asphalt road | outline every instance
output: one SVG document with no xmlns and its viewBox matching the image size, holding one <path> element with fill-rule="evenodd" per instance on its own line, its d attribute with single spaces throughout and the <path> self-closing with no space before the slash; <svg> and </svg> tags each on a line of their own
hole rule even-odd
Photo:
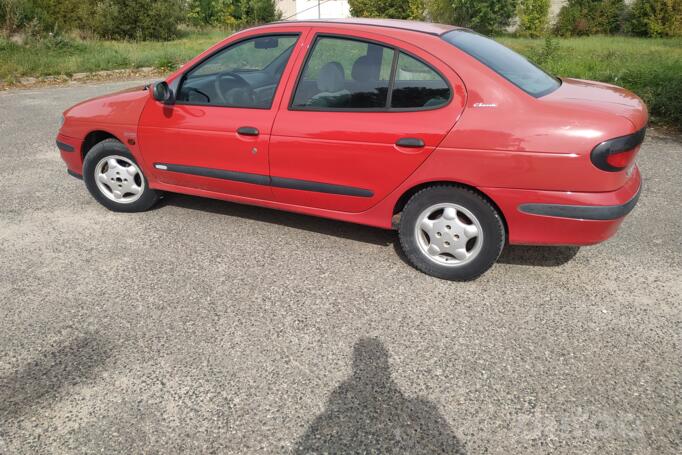
<svg viewBox="0 0 682 455">
<path fill-rule="evenodd" d="M 187 196 L 170 196 L 154 211 L 131 215 L 108 212 L 90 197 L 82 182 L 67 175 L 54 144 L 60 111 L 78 101 L 135 83 L 120 83 L 0 92 L 0 454 L 75 453 L 485 453 L 518 454 L 542 453 L 647 454 L 680 453 L 682 430 L 682 309 L 682 139 L 651 131 L 638 158 L 645 180 L 642 198 L 615 238 L 599 246 L 579 249 L 508 247 L 495 268 L 475 282 L 458 284 L 434 279 L 411 269 L 396 253 L 396 236 L 393 232 Z"/>
</svg>

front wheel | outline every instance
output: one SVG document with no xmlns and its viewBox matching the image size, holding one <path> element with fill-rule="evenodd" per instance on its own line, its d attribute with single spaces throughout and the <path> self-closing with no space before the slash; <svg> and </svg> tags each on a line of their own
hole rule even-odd
<svg viewBox="0 0 682 455">
<path fill-rule="evenodd" d="M 489 269 L 499 257 L 505 242 L 505 232 L 502 220 L 496 209 L 483 197 L 474 191 L 461 187 L 441 185 L 426 188 L 413 195 L 407 203 L 402 213 L 399 229 L 400 244 L 409 262 L 420 271 L 439 278 L 457 281 L 464 281 L 474 279 Z"/>
<path fill-rule="evenodd" d="M 89 151 L 84 160 L 83 167 L 83 177 L 87 188 L 94 198 L 104 206 L 112 211 L 125 212 L 136 212 L 148 210 L 159 200 L 158 192 L 150 188 L 142 171 L 132 155 L 122 143 L 114 139 L 107 139 L 97 144 Z"/>
</svg>

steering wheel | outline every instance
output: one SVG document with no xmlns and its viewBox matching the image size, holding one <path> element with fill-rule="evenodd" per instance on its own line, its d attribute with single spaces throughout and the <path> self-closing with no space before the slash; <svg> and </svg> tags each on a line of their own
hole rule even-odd
<svg viewBox="0 0 682 455">
<path fill-rule="evenodd" d="M 249 83 L 240 75 L 238 73 L 231 71 L 225 71 L 218 74 L 215 79 L 214 87 L 218 97 L 223 104 L 255 104 L 255 94 Z M 231 79 L 237 82 L 237 86 L 225 91 L 223 87 L 223 79 Z M 242 100 L 247 102 L 234 103 L 231 98 L 238 95 L 243 95 Z"/>
</svg>

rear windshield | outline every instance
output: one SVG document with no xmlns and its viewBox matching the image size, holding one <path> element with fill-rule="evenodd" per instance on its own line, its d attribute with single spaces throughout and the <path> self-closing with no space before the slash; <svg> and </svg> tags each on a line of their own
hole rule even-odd
<svg viewBox="0 0 682 455">
<path fill-rule="evenodd" d="M 558 79 L 550 75 L 517 53 L 493 40 L 471 31 L 465 30 L 455 30 L 443 35 L 444 39 L 459 49 L 475 58 L 529 94 L 535 97 L 541 97 L 557 89 L 561 83 Z"/>
</svg>

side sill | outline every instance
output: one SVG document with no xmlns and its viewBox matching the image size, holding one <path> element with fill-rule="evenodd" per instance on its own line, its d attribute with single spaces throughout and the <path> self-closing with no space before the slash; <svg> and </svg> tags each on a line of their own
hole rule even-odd
<svg viewBox="0 0 682 455">
<path fill-rule="evenodd" d="M 235 171 L 217 169 L 175 164 L 161 163 L 154 163 L 154 167 L 159 170 L 165 171 L 240 182 L 273 187 L 339 195 L 359 197 L 373 197 L 374 193 L 370 190 L 362 188 L 297 179 L 279 177 Z"/>
</svg>

